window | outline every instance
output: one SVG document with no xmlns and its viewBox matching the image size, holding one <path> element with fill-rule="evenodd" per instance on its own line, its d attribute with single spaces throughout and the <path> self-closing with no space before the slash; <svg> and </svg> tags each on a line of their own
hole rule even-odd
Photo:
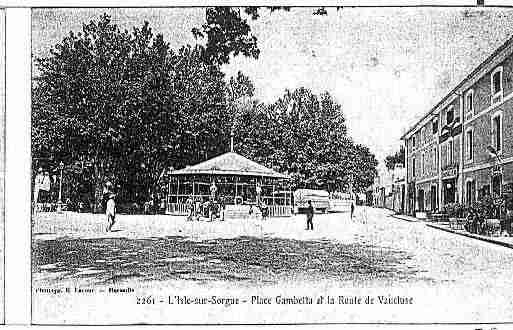
<svg viewBox="0 0 513 330">
<path fill-rule="evenodd" d="M 435 146 L 432 151 L 433 152 L 432 161 L 433 159 L 432 170 L 435 174 L 436 172 L 436 170 L 438 166 L 437 161 L 438 157 L 437 156 L 437 150 Z"/>
<path fill-rule="evenodd" d="M 412 160 L 412 172 L 414 178 L 416 175 L 416 166 L 415 157 L 413 157 Z"/>
<path fill-rule="evenodd" d="M 453 142 L 451 139 L 448 144 L 448 157 L 447 161 L 448 165 L 454 164 L 453 163 L 454 158 L 453 149 Z"/>
<path fill-rule="evenodd" d="M 503 71 L 502 67 L 498 67 L 492 72 L 491 77 L 491 84 L 492 104 L 502 101 L 503 88 L 502 83 L 502 77 Z"/>
<path fill-rule="evenodd" d="M 421 166 L 421 174 L 424 175 L 425 173 L 425 153 L 422 153 Z"/>
<path fill-rule="evenodd" d="M 466 183 L 466 200 L 467 206 L 471 206 L 475 201 L 476 189 L 475 181 L 471 180 L 468 180 Z"/>
<path fill-rule="evenodd" d="M 502 113 L 498 112 L 500 113 L 498 113 L 492 117 L 492 144 L 498 154 L 502 151 Z"/>
<path fill-rule="evenodd" d="M 442 169 L 445 165 L 445 153 L 446 147 L 445 149 L 445 144 L 441 144 L 443 145 L 440 145 L 440 164 Z"/>
<path fill-rule="evenodd" d="M 422 146 L 424 138 L 424 128 L 421 128 L 421 129 L 419 133 L 419 143 L 418 141 L 419 146 Z"/>
<path fill-rule="evenodd" d="M 469 117 L 473 116 L 474 107 L 473 102 L 474 101 L 473 96 L 473 90 L 469 90 L 466 94 L 465 101 L 465 105 L 466 115 Z"/>
<path fill-rule="evenodd" d="M 466 131 L 466 155 L 467 155 L 466 159 L 469 160 L 473 160 L 473 143 L 474 145 L 473 136 L 473 130 L 474 129 L 470 128 Z"/>
<path fill-rule="evenodd" d="M 414 150 L 416 147 L 416 139 L 415 134 L 412 138 L 412 144 Z"/>
<path fill-rule="evenodd" d="M 433 135 L 437 134 L 438 130 L 438 121 L 436 118 L 434 121 L 433 119 L 432 126 L 432 133 Z"/>
<path fill-rule="evenodd" d="M 454 119 L 454 111 L 452 107 L 450 107 L 446 112 L 446 125 L 448 125 L 452 123 Z"/>
</svg>

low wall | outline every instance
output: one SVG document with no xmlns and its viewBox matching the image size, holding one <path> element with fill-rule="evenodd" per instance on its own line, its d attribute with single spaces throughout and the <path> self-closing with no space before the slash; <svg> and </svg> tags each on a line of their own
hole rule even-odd
<svg viewBox="0 0 513 330">
<path fill-rule="evenodd" d="M 279 205 L 269 205 L 268 208 L 269 213 L 269 217 L 288 217 L 292 216 L 291 206 Z M 184 203 L 169 203 L 165 213 L 171 215 L 184 216 L 188 214 L 187 205 Z M 233 212 L 242 214 L 249 213 L 249 205 L 226 205 L 226 212 Z"/>
</svg>

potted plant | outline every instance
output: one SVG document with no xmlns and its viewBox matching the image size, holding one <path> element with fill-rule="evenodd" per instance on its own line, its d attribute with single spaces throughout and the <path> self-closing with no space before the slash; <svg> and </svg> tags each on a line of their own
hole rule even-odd
<svg viewBox="0 0 513 330">
<path fill-rule="evenodd" d="M 465 222 L 466 221 L 465 216 L 465 207 L 461 204 L 457 202 L 453 203 L 450 203 L 445 206 L 445 214 L 446 212 L 448 219 L 449 217 L 449 224 L 452 229 L 462 229 Z"/>
<path fill-rule="evenodd" d="M 495 235 L 500 233 L 500 214 L 502 209 L 504 205 L 504 199 L 498 195 L 494 197 L 487 195 L 473 205 L 478 219 L 478 223 L 476 233 L 484 235 Z"/>
</svg>

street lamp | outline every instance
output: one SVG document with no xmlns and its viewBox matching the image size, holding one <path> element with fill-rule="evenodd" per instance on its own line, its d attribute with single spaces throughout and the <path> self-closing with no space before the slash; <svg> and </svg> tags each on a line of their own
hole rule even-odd
<svg viewBox="0 0 513 330">
<path fill-rule="evenodd" d="M 59 193 L 58 201 L 57 206 L 57 211 L 58 213 L 62 213 L 62 180 L 64 165 L 65 164 L 61 161 L 59 164 L 60 174 Z"/>
</svg>

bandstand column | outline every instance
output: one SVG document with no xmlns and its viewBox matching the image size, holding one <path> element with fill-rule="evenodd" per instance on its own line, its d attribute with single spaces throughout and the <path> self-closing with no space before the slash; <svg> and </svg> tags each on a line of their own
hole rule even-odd
<svg viewBox="0 0 513 330">
<path fill-rule="evenodd" d="M 176 203 L 179 204 L 179 192 L 180 184 L 180 180 L 181 179 L 177 178 L 177 182 L 176 197 Z"/>
<path fill-rule="evenodd" d="M 234 192 L 235 190 L 234 197 L 234 202 L 235 204 L 235 199 L 237 196 L 237 179 L 235 176 L 234 178 L 233 182 L 234 181 L 235 188 Z"/>
<path fill-rule="evenodd" d="M 275 204 L 275 185 L 273 181 L 272 188 L 272 201 L 274 207 Z"/>
</svg>

